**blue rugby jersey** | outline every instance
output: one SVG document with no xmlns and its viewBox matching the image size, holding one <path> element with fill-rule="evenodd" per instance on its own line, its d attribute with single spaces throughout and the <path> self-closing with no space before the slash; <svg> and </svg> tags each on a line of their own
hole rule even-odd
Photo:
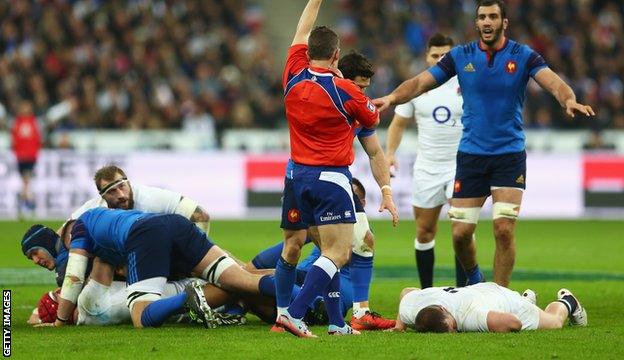
<svg viewBox="0 0 624 360">
<path fill-rule="evenodd" d="M 459 148 L 460 152 L 477 155 L 496 155 L 519 152 L 525 149 L 525 139 L 522 127 L 523 123 L 522 112 L 528 78 L 534 76 L 542 69 L 548 67 L 543 58 L 528 46 L 506 39 L 502 48 L 491 54 L 482 49 L 478 41 L 455 47 L 436 64 L 428 70 L 433 76 L 438 84 L 442 84 L 457 74 L 464 102 L 462 121 L 464 128 Z"/>
<path fill-rule="evenodd" d="M 87 211 L 78 218 L 72 229 L 72 238 L 70 249 L 82 249 L 101 258 L 105 261 L 114 265 L 119 265 L 125 263 L 125 244 L 132 226 L 137 221 L 147 216 L 154 215 L 136 210 L 122 210 L 102 208 L 96 208 Z"/>
</svg>

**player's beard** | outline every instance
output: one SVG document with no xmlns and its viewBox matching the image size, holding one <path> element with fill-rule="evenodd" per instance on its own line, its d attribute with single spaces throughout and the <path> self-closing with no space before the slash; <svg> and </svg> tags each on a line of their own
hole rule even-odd
<svg viewBox="0 0 624 360">
<path fill-rule="evenodd" d="M 133 191 L 132 187 L 131 186 L 129 190 L 128 205 L 128 210 L 134 209 Z"/>
<path fill-rule="evenodd" d="M 483 30 L 479 29 L 479 34 L 481 41 L 485 44 L 489 46 L 496 44 L 496 42 L 500 39 L 503 29 L 502 23 L 501 26 L 497 28 L 493 28 L 491 40 L 485 40 L 483 36 Z"/>
</svg>

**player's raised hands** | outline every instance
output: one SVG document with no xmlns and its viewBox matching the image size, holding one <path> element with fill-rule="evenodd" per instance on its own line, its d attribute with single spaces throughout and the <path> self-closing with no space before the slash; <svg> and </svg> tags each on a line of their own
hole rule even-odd
<svg viewBox="0 0 624 360">
<path fill-rule="evenodd" d="M 571 117 L 573 118 L 575 117 L 575 113 L 578 112 L 585 115 L 586 116 L 595 116 L 595 112 L 593 111 L 592 107 L 588 105 L 584 105 L 579 103 L 574 100 L 568 100 L 565 104 L 566 113 Z"/>
</svg>

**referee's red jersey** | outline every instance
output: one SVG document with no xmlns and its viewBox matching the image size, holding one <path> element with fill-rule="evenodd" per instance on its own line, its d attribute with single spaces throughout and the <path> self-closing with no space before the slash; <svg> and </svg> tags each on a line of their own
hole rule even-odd
<svg viewBox="0 0 624 360">
<path fill-rule="evenodd" d="M 353 144 L 354 130 L 358 122 L 365 127 L 374 127 L 378 117 L 377 109 L 359 87 L 350 80 L 341 78 L 328 69 L 311 67 L 307 55 L 308 45 L 298 44 L 290 47 L 283 76 L 286 116 L 289 124 L 291 153 L 291 159 L 296 163 L 315 166 L 349 166 L 354 160 Z"/>
</svg>

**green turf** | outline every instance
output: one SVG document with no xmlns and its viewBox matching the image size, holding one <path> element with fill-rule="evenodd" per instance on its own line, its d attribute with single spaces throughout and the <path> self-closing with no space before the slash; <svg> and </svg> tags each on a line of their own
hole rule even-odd
<svg viewBox="0 0 624 360">
<path fill-rule="evenodd" d="M 439 335 L 366 333 L 359 337 L 333 338 L 322 334 L 323 328 L 313 328 L 321 337 L 315 340 L 301 340 L 288 335 L 268 333 L 268 326 L 254 318 L 244 327 L 207 330 L 196 327 L 168 325 L 158 329 L 134 330 L 128 326 L 104 328 L 87 327 L 55 329 L 49 328 L 33 329 L 24 322 L 39 297 L 51 285 L 8 285 L 8 276 L 30 266 L 20 253 L 19 240 L 28 223 L 0 222 L 0 284 L 13 290 L 13 356 L 17 358 L 161 358 L 182 357 L 211 359 L 228 358 L 255 359 L 282 358 L 333 358 L 381 358 L 404 359 L 439 358 L 503 358 L 540 359 L 591 358 L 624 359 L 624 319 L 621 314 L 624 295 L 623 226 L 621 221 L 521 221 L 518 225 L 518 256 L 512 288 L 519 290 L 530 287 L 538 293 L 539 303 L 543 306 L 553 299 L 556 290 L 563 286 L 573 289 L 589 312 L 589 328 L 568 328 L 557 331 L 531 332 L 512 334 L 459 334 Z M 371 299 L 374 309 L 388 316 L 395 316 L 399 292 L 404 286 L 416 286 L 413 252 L 413 222 L 405 221 L 395 230 L 385 222 L 372 222 L 376 237 L 376 276 L 372 286 Z M 213 224 L 211 234 L 218 243 L 242 259 L 248 260 L 259 250 L 279 240 L 280 234 L 277 222 L 245 221 L 220 221 Z M 450 283 L 452 259 L 448 223 L 442 221 L 436 243 L 438 285 Z M 482 222 L 477 231 L 479 259 L 484 269 L 491 267 L 493 252 L 491 223 Z"/>
</svg>

